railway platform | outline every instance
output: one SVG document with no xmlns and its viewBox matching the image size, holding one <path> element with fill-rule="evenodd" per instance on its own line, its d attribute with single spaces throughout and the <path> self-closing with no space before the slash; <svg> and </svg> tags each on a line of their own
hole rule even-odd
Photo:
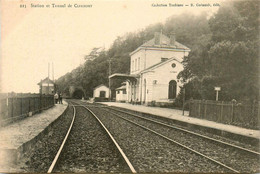
<svg viewBox="0 0 260 174">
<path fill-rule="evenodd" d="M 68 106 L 68 104 L 65 100 L 62 104 L 57 104 L 51 108 L 26 118 L 17 122 L 11 124 L 4 127 L 0 128 L 0 172 L 20 172 L 19 170 L 17 171 L 15 165 L 17 161 L 24 152 L 32 147 L 42 135 L 44 130 L 47 130 L 56 119 L 63 114 Z"/>
<path fill-rule="evenodd" d="M 212 132 L 218 134 L 238 140 L 247 141 L 247 140 L 251 141 L 258 142 L 260 137 L 260 130 L 256 130 L 248 129 L 236 126 L 218 123 L 212 121 L 190 117 L 189 116 L 189 112 L 185 110 L 184 116 L 182 110 L 172 109 L 166 108 L 152 107 L 141 105 L 134 105 L 126 103 L 108 102 L 100 102 L 103 104 L 110 106 L 120 107 L 123 108 L 140 112 L 159 116 L 169 118 L 174 120 L 179 123 L 178 124 L 187 126 L 188 127 L 194 127 L 194 128 Z"/>
</svg>

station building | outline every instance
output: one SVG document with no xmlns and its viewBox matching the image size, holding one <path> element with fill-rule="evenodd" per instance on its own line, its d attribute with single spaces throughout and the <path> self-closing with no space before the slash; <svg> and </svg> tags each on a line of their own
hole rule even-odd
<svg viewBox="0 0 260 174">
<path fill-rule="evenodd" d="M 108 99 L 109 97 L 109 88 L 106 86 L 102 84 L 94 88 L 93 93 L 93 98 L 104 98 Z"/>
<path fill-rule="evenodd" d="M 48 78 L 46 78 L 37 84 L 41 87 L 40 88 L 42 87 L 42 94 L 48 95 L 53 94 L 54 94 L 55 90 L 55 85 L 54 81 L 53 81 L 47 77 Z"/>
<path fill-rule="evenodd" d="M 182 63 L 184 56 L 188 56 L 190 49 L 175 40 L 174 33 L 168 37 L 160 33 L 156 32 L 153 39 L 146 42 L 130 53 L 131 58 L 130 67 L 130 74 L 121 74 L 117 73 L 110 76 L 110 79 L 116 78 L 120 78 L 126 80 L 126 102 L 137 102 L 141 104 L 150 105 L 154 103 L 156 104 L 167 103 L 173 103 L 177 96 L 180 90 L 180 88 L 183 84 L 177 79 L 177 75 L 184 69 Z"/>
</svg>

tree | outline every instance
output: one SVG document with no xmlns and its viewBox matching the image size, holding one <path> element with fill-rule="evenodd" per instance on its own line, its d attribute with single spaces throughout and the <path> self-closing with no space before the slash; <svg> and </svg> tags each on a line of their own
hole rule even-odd
<svg viewBox="0 0 260 174">
<path fill-rule="evenodd" d="M 201 85 L 197 86 L 201 89 L 193 89 L 200 91 L 200 98 L 212 99 L 213 86 L 220 86 L 222 87 L 220 99 L 225 100 L 230 100 L 234 98 L 238 100 L 259 100 L 258 91 L 259 91 L 258 82 L 258 72 L 259 59 L 258 55 L 259 51 L 259 33 L 258 31 L 259 3 L 251 1 L 237 1 L 239 2 L 228 3 L 220 8 L 217 14 L 211 17 L 208 22 L 211 34 L 211 38 L 205 42 L 201 42 L 190 54 L 187 58 L 184 59 L 184 71 L 179 74 L 179 78 L 192 81 L 193 78 L 198 78 Z"/>
</svg>

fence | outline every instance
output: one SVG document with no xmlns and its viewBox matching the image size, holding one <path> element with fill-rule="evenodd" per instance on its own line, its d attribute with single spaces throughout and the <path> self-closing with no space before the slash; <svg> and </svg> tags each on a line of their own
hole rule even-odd
<svg viewBox="0 0 260 174">
<path fill-rule="evenodd" d="M 233 102 L 216 101 L 200 100 L 191 100 L 190 103 L 189 111 L 189 115 L 192 117 L 200 118 L 217 122 L 227 124 L 231 124 L 237 126 L 254 129 L 259 129 L 260 112 L 259 111 L 260 106 L 260 102 L 248 103 L 242 103 L 244 104 Z"/>
<path fill-rule="evenodd" d="M 44 95 L 40 96 L 39 94 L 35 94 L 33 95 L 27 95 L 6 97 L 0 98 L 0 126 L 2 126 L 12 122 L 15 122 L 17 120 L 23 119 L 23 118 L 34 114 L 35 113 L 40 111 L 51 107 L 54 106 L 54 100 L 53 95 Z"/>
</svg>

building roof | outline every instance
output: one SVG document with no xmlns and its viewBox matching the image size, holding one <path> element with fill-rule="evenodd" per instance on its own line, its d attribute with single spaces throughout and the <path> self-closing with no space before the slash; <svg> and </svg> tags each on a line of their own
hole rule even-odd
<svg viewBox="0 0 260 174">
<path fill-rule="evenodd" d="M 121 80 L 126 80 L 135 81 L 138 76 L 139 78 L 139 75 L 135 75 L 131 74 L 132 75 L 128 74 L 116 73 L 109 76 L 110 79 L 114 78 L 123 79 Z"/>
<path fill-rule="evenodd" d="M 104 87 L 108 88 L 106 85 L 102 84 L 99 85 L 94 88 L 94 90 L 102 86 L 106 86 Z"/>
<path fill-rule="evenodd" d="M 134 54 L 136 52 L 141 49 L 151 49 L 155 48 L 160 49 L 171 49 L 171 50 L 173 49 L 185 51 L 190 51 L 190 49 L 184 45 L 176 41 L 175 40 L 173 44 L 171 44 L 171 42 L 170 38 L 164 35 L 165 34 L 161 34 L 159 35 L 160 43 L 158 44 L 156 44 L 155 37 L 152 39 L 146 42 L 139 47 L 137 49 L 130 53 L 130 55 Z"/>
<path fill-rule="evenodd" d="M 126 89 L 126 88 L 125 84 L 124 86 L 122 86 L 118 88 L 114 89 L 117 90 L 122 90 Z"/>
<path fill-rule="evenodd" d="M 46 78 L 37 84 L 37 85 L 41 85 L 43 83 L 48 83 L 49 81 L 49 84 L 55 84 L 52 80 L 47 77 Z"/>
<path fill-rule="evenodd" d="M 141 71 L 140 73 L 144 73 L 151 70 L 155 69 L 167 63 L 173 61 L 171 60 L 175 60 L 180 63 L 181 63 L 179 60 L 174 57 L 170 58 L 168 60 L 164 61 L 162 61 L 147 68 Z"/>
</svg>

